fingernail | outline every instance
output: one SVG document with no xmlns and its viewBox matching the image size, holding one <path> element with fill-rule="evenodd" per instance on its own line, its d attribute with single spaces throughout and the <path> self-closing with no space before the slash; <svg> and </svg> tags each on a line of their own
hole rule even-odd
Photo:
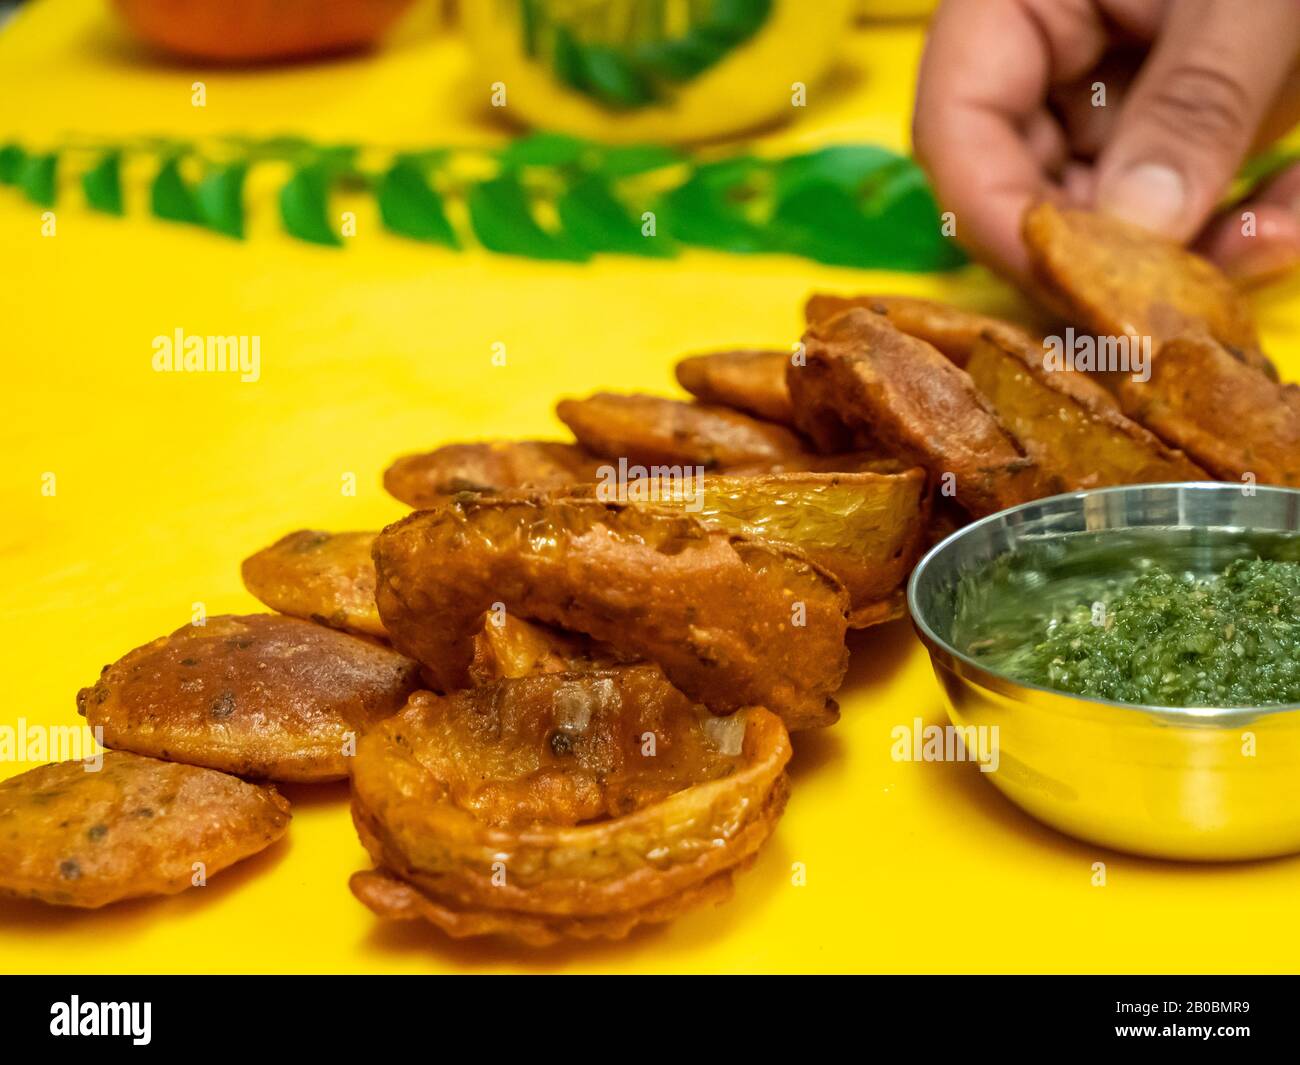
<svg viewBox="0 0 1300 1065">
<path fill-rule="evenodd" d="M 1177 235 L 1187 197 L 1186 181 L 1178 171 L 1164 164 L 1142 163 L 1134 166 L 1102 185 L 1098 192 L 1098 205 L 1103 212 L 1153 231 Z"/>
</svg>

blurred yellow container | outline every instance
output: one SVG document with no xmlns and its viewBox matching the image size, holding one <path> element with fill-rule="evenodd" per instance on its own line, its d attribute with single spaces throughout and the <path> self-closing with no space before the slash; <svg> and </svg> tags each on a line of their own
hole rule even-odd
<svg viewBox="0 0 1300 1065">
<path fill-rule="evenodd" d="M 694 141 L 730 134 L 797 113 L 809 88 L 824 74 L 853 15 L 854 0 L 821 0 L 814 4 L 793 0 L 479 0 L 462 8 L 463 24 L 495 105 L 529 125 L 613 142 Z"/>
</svg>

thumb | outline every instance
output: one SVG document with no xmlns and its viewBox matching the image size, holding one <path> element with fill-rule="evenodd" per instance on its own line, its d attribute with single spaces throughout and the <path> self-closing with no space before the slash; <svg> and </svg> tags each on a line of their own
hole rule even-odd
<svg viewBox="0 0 1300 1065">
<path fill-rule="evenodd" d="M 1300 21 L 1294 0 L 1256 0 L 1245 6 L 1234 0 L 1171 0 L 1155 45 L 1124 104 L 1112 138 L 1099 158 L 1097 172 L 1097 208 L 1182 242 L 1192 237 L 1209 218 L 1251 145 L 1257 129 L 1300 53 Z"/>
</svg>

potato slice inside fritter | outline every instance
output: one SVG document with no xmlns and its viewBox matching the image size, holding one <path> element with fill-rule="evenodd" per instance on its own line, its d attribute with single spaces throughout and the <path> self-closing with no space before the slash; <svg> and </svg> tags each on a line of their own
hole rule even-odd
<svg viewBox="0 0 1300 1065">
<path fill-rule="evenodd" d="M 210 616 L 202 626 L 188 625 L 131 652 L 105 669 L 96 684 L 77 693 L 78 708 L 92 727 L 102 726 L 104 746 L 252 777 L 286 781 L 319 781 L 345 778 L 356 736 L 379 720 L 396 712 L 419 685 L 418 664 L 381 644 L 306 621 L 278 615 Z"/>
<path fill-rule="evenodd" d="M 0 782 L 0 894 L 93 909 L 126 898 L 177 893 L 268 846 L 284 834 L 290 819 L 289 803 L 272 787 L 252 784 L 213 770 L 166 762 L 125 752 L 108 751 L 97 771 L 87 771 L 92 762 L 74 761 L 46 765 Z"/>
<path fill-rule="evenodd" d="M 1051 296 L 1064 304 L 1080 324 L 1099 336 L 1149 337 L 1156 347 L 1191 329 L 1202 327 L 1235 355 L 1276 381 L 1277 370 L 1260 350 L 1252 315 L 1246 299 L 1215 266 L 1176 243 L 1133 225 L 1089 211 L 1059 208 L 1045 201 L 1025 212 L 1024 235 L 1035 271 Z"/>
<path fill-rule="evenodd" d="M 384 472 L 384 488 L 397 499 L 417 509 L 431 508 L 461 493 L 490 494 L 508 493 L 524 489 L 548 490 L 594 480 L 597 468 L 605 462 L 572 443 L 544 441 L 492 441 L 488 442 L 451 444 L 427 453 L 409 455 L 398 459 Z"/>
<path fill-rule="evenodd" d="M 409 884 L 426 902 L 366 876 L 353 890 L 378 912 L 428 918 L 454 935 L 500 932 L 541 944 L 566 935 L 622 937 L 636 922 L 664 919 L 698 899 L 704 886 L 741 868 L 768 838 L 785 804 L 789 739 L 778 717 L 759 707 L 718 719 L 672 686 L 657 667 L 643 664 L 591 673 L 527 677 L 445 696 L 418 692 L 404 711 L 362 739 L 353 773 L 353 815 L 362 841 L 381 870 Z"/>
<path fill-rule="evenodd" d="M 1061 492 L 1112 485 L 1201 480 L 1207 478 L 1206 472 L 1116 409 L 1114 399 L 1091 380 L 1074 372 L 1046 370 L 1038 352 L 1017 348 L 990 336 L 977 345 L 966 370 L 998 415 Z"/>
<path fill-rule="evenodd" d="M 804 306 L 807 325 L 814 327 L 828 322 L 837 315 L 855 307 L 881 313 L 901 332 L 925 341 L 958 366 L 964 368 L 978 340 L 986 333 L 1006 338 L 1011 343 L 1032 345 L 1036 342 L 1030 333 L 1007 321 L 965 310 L 940 302 L 917 297 L 865 295 L 849 297 L 815 293 Z"/>
<path fill-rule="evenodd" d="M 750 463 L 770 462 L 799 456 L 808 448 L 786 427 L 756 419 L 729 408 L 648 395 L 599 393 L 582 400 L 565 399 L 557 405 L 557 414 L 585 449 L 611 459 L 625 458 L 629 463 L 701 466 L 709 470 Z"/>
<path fill-rule="evenodd" d="M 691 356 L 676 364 L 675 375 L 683 388 L 704 403 L 724 406 L 776 423 L 793 426 L 793 412 L 786 383 L 786 367 L 790 365 L 791 353 L 777 350 L 734 350 Z"/>
<path fill-rule="evenodd" d="M 849 627 L 864 627 L 902 616 L 900 591 L 925 542 L 928 513 L 927 483 L 924 469 L 915 466 L 900 473 L 796 473 L 746 476 L 708 475 L 696 482 L 679 479 L 646 482 L 643 500 L 648 505 L 688 513 L 704 524 L 801 551 L 840 580 L 850 594 Z M 625 488 L 629 498 L 642 498 L 640 486 L 635 481 Z M 602 499 L 599 488 L 587 493 Z"/>
<path fill-rule="evenodd" d="M 379 610 L 395 646 L 425 664 L 438 687 L 446 692 L 467 686 L 479 619 L 498 602 L 509 613 L 589 635 L 626 655 L 660 663 L 671 681 L 688 694 L 722 713 L 749 705 L 767 705 L 793 729 L 828 724 L 838 717 L 831 698 L 844 673 L 847 593 L 835 578 L 798 552 L 703 526 L 692 517 L 584 499 L 564 500 L 471 500 L 413 514 L 383 531 L 375 542 Z"/>
<path fill-rule="evenodd" d="M 953 492 L 958 503 L 977 517 L 1050 493 L 1050 485 L 1010 431 L 1002 424 L 966 374 L 928 344 L 897 330 L 883 315 L 855 307 L 805 333 L 807 365 L 790 367 L 789 382 L 799 426 L 827 451 L 843 451 L 853 447 L 882 447 L 926 468 L 942 492 Z"/>
<path fill-rule="evenodd" d="M 1214 339 L 1203 333 L 1178 338 L 1163 345 L 1154 355 L 1149 381 L 1121 380 L 1120 397 L 1127 413 L 1171 445 L 1181 449 L 1221 480 L 1240 480 L 1251 475 L 1257 483 L 1300 487 L 1300 407 L 1288 397 L 1286 388 L 1233 357 Z"/>
<path fill-rule="evenodd" d="M 380 637 L 386 635 L 375 604 L 375 578 L 371 550 L 375 532 L 349 532 L 333 534 L 316 530 L 300 530 L 289 534 L 242 562 L 242 579 L 249 592 L 273 610 L 335 628 Z"/>
</svg>

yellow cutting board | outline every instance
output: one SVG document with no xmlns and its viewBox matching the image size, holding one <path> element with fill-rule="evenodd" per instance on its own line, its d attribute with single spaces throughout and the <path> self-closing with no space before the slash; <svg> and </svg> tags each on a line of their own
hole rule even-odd
<svg viewBox="0 0 1300 1065">
<path fill-rule="evenodd" d="M 6 669 L 0 724 L 79 724 L 73 696 L 123 652 L 187 622 L 197 602 L 210 613 L 258 611 L 238 579 L 239 560 L 293 528 L 374 529 L 404 513 L 380 488 L 380 471 L 397 454 L 457 440 L 560 435 L 552 401 L 600 388 L 675 392 L 671 367 L 681 353 L 742 344 L 787 344 L 799 335 L 801 303 L 811 290 L 911 291 L 998 313 L 1023 313 L 1016 296 L 978 268 L 934 278 L 827 268 L 789 257 L 741 258 L 694 251 L 669 262 L 606 257 L 583 267 L 439 250 L 386 236 L 361 203 L 356 234 L 341 251 L 305 245 L 279 235 L 272 182 L 249 189 L 251 234 L 244 244 L 149 218 L 134 184 L 126 219 L 88 214 L 71 194 L 56 211 L 56 236 L 41 236 L 40 210 L 0 188 L 0 354 L 4 367 L 0 635 Z M 348 817 L 346 786 L 286 787 L 295 815 L 287 841 L 183 895 L 84 912 L 0 902 L 0 969 L 19 972 L 857 971 L 1294 970 L 1300 957 L 1300 860 L 1203 867 L 1140 860 L 1075 842 L 1039 825 L 1005 802 L 971 765 L 891 761 L 891 728 L 914 720 L 943 721 L 939 690 L 907 624 L 857 634 L 838 727 L 796 739 L 792 800 L 774 839 L 728 903 L 616 943 L 531 954 L 498 944 L 451 943 L 429 928 L 380 922 L 348 893 L 347 876 L 367 864 Z M 458 38 L 410 30 L 380 55 L 235 74 L 158 60 L 130 41 L 96 0 L 36 0 L 0 33 L 0 138 L 41 146 L 74 131 L 109 138 L 148 133 L 285 132 L 379 144 L 487 143 L 505 135 L 480 105 L 488 91 Z M 921 30 L 895 23 L 853 33 L 840 69 L 793 125 L 765 134 L 762 147 L 783 151 L 854 139 L 904 148 Z M 152 371 L 152 339 L 175 331 L 261 336 L 260 380 Z M 1264 290 L 1255 301 L 1267 347 L 1290 378 L 1300 377 L 1299 283 Z M 207 107 L 191 106 L 191 84 L 206 82 Z M 1094 886 L 1096 862 L 1106 863 L 1106 886 Z M 0 777 L 31 768 L 4 762 Z"/>
</svg>

